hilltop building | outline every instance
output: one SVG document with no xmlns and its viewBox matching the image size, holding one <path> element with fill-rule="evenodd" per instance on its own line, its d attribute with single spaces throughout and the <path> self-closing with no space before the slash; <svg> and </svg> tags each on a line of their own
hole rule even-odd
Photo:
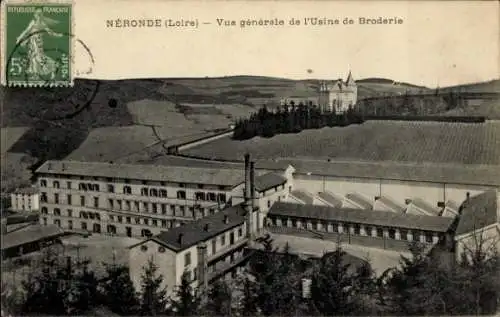
<svg viewBox="0 0 500 317">
<path fill-rule="evenodd" d="M 288 105 L 289 107 L 292 103 L 297 106 L 301 104 L 308 106 L 312 104 L 318 106 L 324 112 L 335 112 L 339 114 L 347 111 L 351 107 L 355 107 L 357 100 L 357 85 L 350 71 L 347 78 L 344 82 L 342 79 L 332 81 L 321 81 L 319 85 L 318 91 L 315 96 L 291 96 L 281 99 L 281 106 Z"/>
<path fill-rule="evenodd" d="M 320 83 L 319 92 L 319 99 L 318 106 L 325 112 L 331 112 L 342 113 L 347 111 L 350 107 L 354 107 L 357 101 L 357 86 L 350 71 L 345 82 L 340 79 L 333 82 L 324 82 Z"/>
</svg>

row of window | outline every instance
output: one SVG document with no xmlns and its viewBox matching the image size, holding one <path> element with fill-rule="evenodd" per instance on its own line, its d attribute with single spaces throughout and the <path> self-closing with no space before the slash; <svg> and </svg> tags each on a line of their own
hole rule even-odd
<svg viewBox="0 0 500 317">
<path fill-rule="evenodd" d="M 166 190 L 162 189 L 143 187 L 141 190 L 141 195 L 145 196 L 162 197 L 167 197 Z M 81 182 L 77 185 L 79 190 L 88 191 L 100 191 L 99 184 L 91 183 L 85 183 Z M 129 186 L 123 186 L 123 194 L 132 194 L 132 188 Z M 108 192 L 113 193 L 115 192 L 115 185 L 108 184 L 107 188 Z M 56 180 L 52 182 L 52 188 L 61 188 L 59 181 Z M 47 179 L 40 179 L 40 187 L 47 187 Z M 67 190 L 72 188 L 72 182 L 67 180 L 66 185 Z M 179 183 L 177 187 L 183 188 L 185 187 L 185 183 Z M 218 190 L 226 190 L 226 186 L 218 186 Z M 197 187 L 201 189 L 204 188 L 204 184 L 198 184 Z M 160 182 L 161 186 L 166 186 L 166 182 Z M 142 181 L 143 185 L 147 183 L 146 181 Z M 124 183 L 130 183 L 127 179 Z M 112 181 L 109 178 L 108 181 Z"/>
<path fill-rule="evenodd" d="M 218 208 L 203 208 L 200 206 L 190 206 L 188 207 L 184 205 L 169 205 L 161 203 L 155 203 L 135 201 L 108 199 L 108 205 L 109 209 L 122 211 L 143 212 L 151 212 L 155 214 L 160 214 L 169 216 L 190 217 L 195 217 L 195 211 L 199 212 L 201 216 L 206 216 L 209 214 L 214 214 Z"/>
<path fill-rule="evenodd" d="M 353 228 L 352 233 L 355 235 L 360 235 L 384 238 L 384 228 L 375 226 L 345 223 L 340 223 L 321 221 L 317 221 L 315 226 L 310 222 L 306 222 L 305 220 L 299 221 L 296 219 L 290 219 L 290 221 L 284 220 L 283 221 L 279 218 L 270 216 L 268 223 L 271 225 L 278 226 L 283 226 L 302 229 L 307 229 L 335 233 L 344 233 L 348 232 L 351 233 L 350 228 Z M 410 231 L 405 229 L 386 228 L 388 233 L 387 236 L 391 239 L 414 241 L 414 237 L 409 235 Z M 423 232 L 425 242 L 432 243 L 434 234 L 431 232 Z"/>
</svg>

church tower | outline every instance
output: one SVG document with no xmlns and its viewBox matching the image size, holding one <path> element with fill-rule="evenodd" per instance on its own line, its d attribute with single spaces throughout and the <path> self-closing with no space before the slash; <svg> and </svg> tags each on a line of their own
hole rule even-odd
<svg viewBox="0 0 500 317">
<path fill-rule="evenodd" d="M 357 85 L 352 75 L 351 71 L 349 71 L 346 81 L 341 79 L 327 82 L 320 82 L 318 94 L 319 94 L 319 103 L 320 109 L 324 112 L 331 112 L 342 113 L 346 111 L 351 107 L 355 107 L 357 100 Z"/>
</svg>

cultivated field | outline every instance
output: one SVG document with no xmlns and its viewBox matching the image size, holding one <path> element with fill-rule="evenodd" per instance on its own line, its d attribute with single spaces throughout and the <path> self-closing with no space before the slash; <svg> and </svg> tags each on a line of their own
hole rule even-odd
<svg viewBox="0 0 500 317">
<path fill-rule="evenodd" d="M 368 121 L 360 125 L 351 125 L 347 127 L 326 128 L 315 130 L 306 130 L 296 134 L 290 134 L 278 135 L 268 139 L 258 137 L 243 141 L 235 141 L 228 138 L 221 139 L 186 150 L 182 154 L 209 158 L 239 160 L 247 152 L 251 153 L 256 159 L 265 159 L 283 157 L 324 157 L 373 161 L 441 162 L 471 164 L 500 164 L 500 121 L 489 121 L 479 124 L 423 122 L 383 121 Z"/>
</svg>

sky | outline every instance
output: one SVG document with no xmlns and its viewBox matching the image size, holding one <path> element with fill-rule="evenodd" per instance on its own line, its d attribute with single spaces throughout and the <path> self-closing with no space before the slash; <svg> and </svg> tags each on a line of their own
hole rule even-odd
<svg viewBox="0 0 500 317">
<path fill-rule="evenodd" d="M 112 0 L 104 2 L 97 0 L 76 0 L 75 9 L 74 36 L 88 47 L 88 52 L 79 42 L 75 44 L 76 66 L 79 73 L 91 72 L 78 77 L 105 79 L 187 77 L 214 77 L 236 75 L 253 75 L 300 79 L 310 78 L 327 79 L 345 78 L 350 69 L 355 78 L 380 77 L 431 87 L 454 85 L 500 78 L 499 2 L 493 1 L 411 1 L 305 1 L 292 0 L 274 1 L 204 1 Z M 143 28 L 135 27 L 107 27 L 106 21 L 132 19 L 189 20 L 198 21 L 198 27 L 177 28 L 167 27 Z M 284 26 L 260 26 L 240 28 L 239 21 L 249 19 L 282 19 Z M 374 18 L 400 18 L 404 23 L 395 25 L 359 25 L 359 17 Z M 303 20 L 310 17 L 339 19 L 340 24 L 331 26 L 304 26 Z M 222 27 L 217 25 L 217 19 L 234 20 L 238 25 Z M 302 21 L 300 26 L 288 25 L 291 18 Z M 345 18 L 353 19 L 355 23 L 347 26 L 342 23 Z"/>
</svg>

